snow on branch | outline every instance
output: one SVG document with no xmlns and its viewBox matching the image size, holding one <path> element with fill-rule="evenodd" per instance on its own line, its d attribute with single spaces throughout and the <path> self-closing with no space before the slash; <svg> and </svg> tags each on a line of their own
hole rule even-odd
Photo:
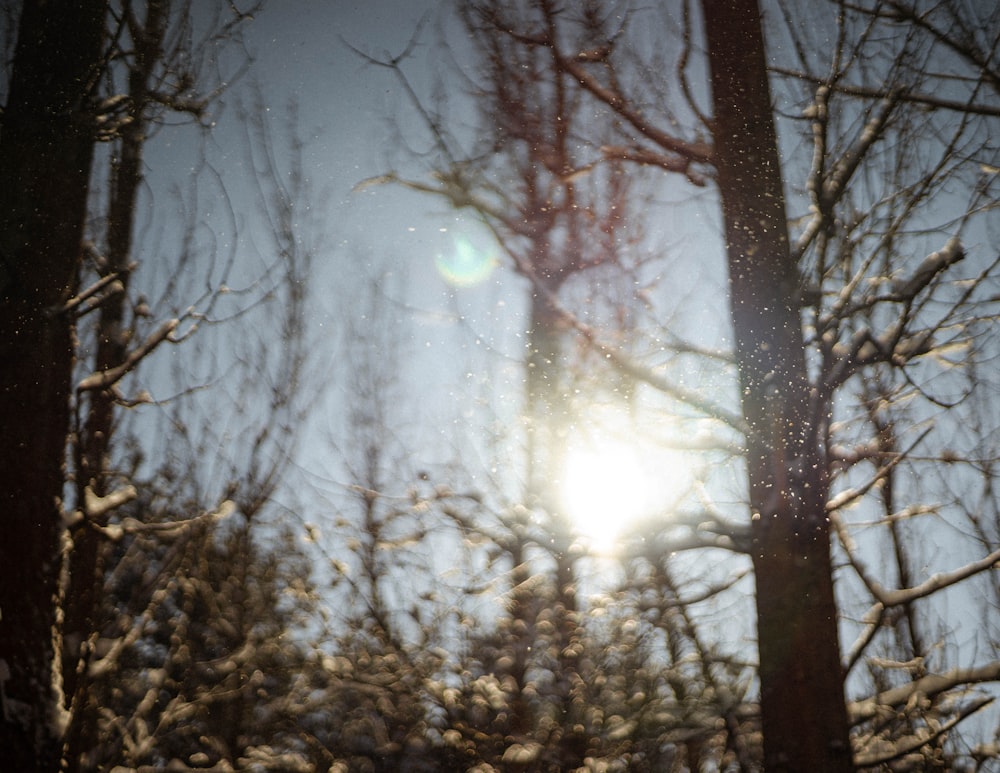
<svg viewBox="0 0 1000 773">
<path fill-rule="evenodd" d="M 925 258 L 911 276 L 905 279 L 894 279 L 891 284 L 892 294 L 885 300 L 904 301 L 910 301 L 932 282 L 934 278 L 953 264 L 964 259 L 965 253 L 960 240 L 956 237 L 952 237 L 941 250 L 932 253 Z"/>
<path fill-rule="evenodd" d="M 870 257 L 843 287 L 831 309 L 820 318 L 819 326 L 825 329 L 833 327 L 834 320 L 841 320 L 868 309 L 881 302 L 912 302 L 920 292 L 926 288 L 934 278 L 952 265 L 964 259 L 965 252 L 960 240 L 956 237 L 951 237 L 941 249 L 928 255 L 908 278 L 896 278 L 891 281 L 889 294 L 883 295 L 874 295 L 864 294 L 860 300 L 851 301 L 855 292 L 864 280 L 873 261 Z M 884 344 L 886 339 L 884 335 L 880 340 Z"/>
<path fill-rule="evenodd" d="M 905 313 L 878 335 L 865 326 L 859 327 L 852 335 L 849 341 L 832 343 L 829 349 L 829 369 L 824 381 L 831 386 L 839 386 L 865 366 L 881 362 L 902 366 L 914 358 L 932 353 L 935 347 L 934 335 L 940 331 L 941 322 L 931 328 L 913 331 L 906 330 L 911 317 Z M 817 326 L 828 331 L 825 336 L 835 337 L 833 331 L 840 322 L 879 303 L 900 303 L 909 305 L 942 273 L 952 265 L 964 259 L 965 253 L 958 237 L 953 237 L 939 250 L 928 255 L 909 276 L 891 279 L 889 292 L 882 295 L 864 294 L 860 300 L 849 302 L 861 279 L 865 269 L 860 270 L 844 288 L 830 311 L 821 317 Z"/>
<path fill-rule="evenodd" d="M 886 611 L 884 606 L 880 603 L 876 602 L 863 616 L 860 621 L 863 628 L 844 659 L 844 672 L 849 673 L 861 657 L 882 626 Z"/>
<path fill-rule="evenodd" d="M 146 523 L 131 517 L 126 517 L 121 522 L 94 527 L 113 543 L 119 541 L 127 534 L 155 534 L 160 538 L 171 539 L 179 536 L 196 523 L 221 521 L 232 515 L 236 510 L 236 506 L 231 500 L 225 500 L 215 510 L 206 512 L 196 516 L 176 521 L 156 523 Z M 102 504 L 118 495 L 122 497 L 122 501 L 106 509 L 111 509 L 135 497 L 135 490 L 130 486 L 124 490 L 100 499 Z M 130 488 L 132 497 L 123 498 L 129 494 Z M 88 514 L 92 514 L 88 507 Z"/>
<path fill-rule="evenodd" d="M 137 495 L 137 489 L 131 485 L 127 485 L 104 496 L 97 496 L 89 485 L 84 490 L 84 509 L 87 516 L 93 519 L 98 518 L 119 507 L 135 499 Z"/>
<path fill-rule="evenodd" d="M 855 487 L 846 488 L 828 501 L 825 507 L 827 512 L 831 514 L 860 499 L 883 480 L 896 466 L 909 457 L 912 453 L 932 431 L 934 427 L 927 427 L 903 452 L 890 456 L 888 462 L 881 466 L 867 482 Z M 849 549 L 849 545 L 845 544 L 845 549 Z"/>
<path fill-rule="evenodd" d="M 856 547 L 843 521 L 836 512 L 830 511 L 829 515 L 851 565 L 876 601 L 862 619 L 869 628 L 877 625 L 886 609 L 906 605 L 963 581 L 968 578 L 979 573 L 1000 567 L 1000 549 L 994 551 L 979 560 L 971 562 L 951 572 L 940 572 L 932 575 L 923 582 L 911 588 L 891 589 L 886 588 L 873 577 L 857 556 Z"/>
<path fill-rule="evenodd" d="M 1000 680 L 1000 660 L 982 666 L 970 668 L 957 668 L 942 674 L 930 674 L 914 681 L 882 692 L 872 697 L 858 701 L 853 701 L 848 704 L 848 711 L 851 722 L 857 724 L 877 717 L 886 711 L 905 704 L 912 699 L 918 696 L 933 698 L 959 687 Z"/>
<path fill-rule="evenodd" d="M 215 510 L 205 512 L 195 516 L 176 521 L 157 523 L 145 523 L 133 518 L 125 518 L 120 527 L 127 533 L 155 533 L 161 537 L 171 537 L 175 536 L 197 523 L 204 522 L 212 522 L 224 520 L 232 515 L 236 510 L 236 504 L 230 500 L 223 500 Z"/>
<path fill-rule="evenodd" d="M 935 723 L 927 727 L 920 727 L 910 736 L 895 740 L 876 738 L 871 740 L 872 749 L 856 753 L 854 757 L 854 764 L 858 767 L 872 767 L 904 758 L 911 754 L 916 755 L 914 762 L 926 762 L 926 757 L 919 752 L 922 747 L 939 739 L 965 719 L 993 702 L 994 699 L 983 697 L 962 708 L 957 714 L 942 724 Z"/>
<path fill-rule="evenodd" d="M 92 390 L 106 389 L 114 384 L 132 370 L 151 352 L 165 340 L 174 340 L 170 337 L 180 324 L 180 318 L 174 318 L 164 322 L 155 330 L 135 349 L 129 353 L 121 364 L 103 371 L 94 372 L 81 380 L 77 387 L 80 392 Z"/>
<path fill-rule="evenodd" d="M 102 496 L 97 496 L 89 485 L 84 490 L 84 500 L 82 508 L 63 512 L 62 517 L 64 526 L 71 527 L 87 519 L 94 528 L 102 531 L 105 530 L 97 525 L 97 521 L 110 512 L 135 499 L 138 491 L 130 484 Z"/>
<path fill-rule="evenodd" d="M 868 646 L 885 623 L 890 609 L 897 609 L 916 600 L 929 596 L 938 591 L 959 583 L 976 574 L 1000 567 L 1000 550 L 995 551 L 981 559 L 970 563 L 951 572 L 934 574 L 922 583 L 914 587 L 894 590 L 885 588 L 870 574 L 867 568 L 857 557 L 854 544 L 839 514 L 831 512 L 831 519 L 850 563 L 868 590 L 877 599 L 859 620 L 863 627 L 844 660 L 845 671 L 850 671 L 860 659 Z"/>
<path fill-rule="evenodd" d="M 57 309 L 58 313 L 76 312 L 78 318 L 98 308 L 107 300 L 125 291 L 125 287 L 117 272 L 104 276 L 82 291 L 65 302 L 62 306 Z"/>
<path fill-rule="evenodd" d="M 922 583 L 911 588 L 896 590 L 886 590 L 876 583 L 872 590 L 876 593 L 876 597 L 886 606 L 900 606 L 930 595 L 938 591 L 960 582 L 978 573 L 992 569 L 1000 569 L 1000 548 L 981 559 L 970 563 L 952 572 L 935 573 Z"/>
<path fill-rule="evenodd" d="M 872 146 L 882 137 L 894 108 L 898 103 L 898 94 L 892 93 L 882 100 L 878 108 L 866 123 L 860 135 L 855 142 L 830 168 L 829 175 L 817 192 L 818 205 L 822 213 L 830 212 L 832 208 L 842 197 L 849 182 Z"/>
</svg>

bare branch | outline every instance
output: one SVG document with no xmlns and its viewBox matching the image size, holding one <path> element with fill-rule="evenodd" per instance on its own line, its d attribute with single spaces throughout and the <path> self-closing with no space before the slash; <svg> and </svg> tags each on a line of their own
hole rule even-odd
<svg viewBox="0 0 1000 773">
<path fill-rule="evenodd" d="M 873 697 L 848 703 L 848 711 L 852 723 L 857 724 L 877 717 L 885 710 L 904 705 L 914 696 L 919 694 L 933 698 L 959 687 L 1000 680 L 1000 661 L 995 661 L 988 664 L 973 668 L 957 668 L 942 674 L 931 674 L 904 685 L 887 690 Z"/>
<path fill-rule="evenodd" d="M 141 345 L 129 353 L 121 364 L 108 370 L 93 373 L 81 380 L 77 386 L 77 391 L 81 392 L 91 390 L 104 389 L 114 384 L 137 366 L 141 361 L 164 341 L 173 340 L 171 336 L 181 323 L 181 319 L 175 318 L 164 322 L 143 341 Z"/>
<path fill-rule="evenodd" d="M 1000 107 L 976 102 L 949 99 L 935 95 L 903 90 L 894 92 L 898 102 L 920 105 L 930 108 L 991 117 L 1000 117 Z M 832 91 L 845 95 L 868 99 L 885 99 L 888 95 L 888 90 L 883 87 L 870 87 L 854 84 L 847 84 L 839 81 L 833 84 L 829 84 Z M 812 83 L 818 86 L 827 84 L 825 80 L 810 74 L 777 66 L 770 66 L 769 71 Z"/>
<path fill-rule="evenodd" d="M 561 67 L 574 78 L 590 93 L 613 110 L 639 132 L 667 152 L 675 154 L 688 163 L 711 164 L 713 155 L 711 144 L 704 142 L 683 140 L 657 128 L 645 117 L 622 95 L 603 84 L 582 64 L 557 52 L 557 57 Z"/>
<path fill-rule="evenodd" d="M 689 161 L 681 157 L 657 153 L 651 150 L 639 147 L 630 147 L 606 145 L 600 148 L 606 159 L 622 160 L 643 165 L 656 166 L 668 172 L 684 174 L 691 183 L 699 187 L 706 186 L 709 178 L 707 174 L 692 169 Z"/>
<path fill-rule="evenodd" d="M 947 33 L 932 24 L 929 20 L 929 15 L 925 13 L 918 13 L 914 7 L 903 3 L 898 0 L 888 0 L 888 5 L 895 11 L 894 15 L 886 15 L 890 18 L 911 23 L 929 32 L 934 38 L 972 64 L 990 83 L 995 92 L 1000 93 L 1000 73 L 993 64 L 994 57 L 987 57 L 982 51 L 966 42 L 960 42 L 954 36 Z M 993 53 L 998 40 L 994 39 Z"/>
<path fill-rule="evenodd" d="M 964 707 L 954 716 L 937 726 L 932 726 L 928 729 L 921 729 L 911 738 L 891 743 L 886 749 L 877 749 L 879 739 L 874 739 L 875 750 L 868 752 L 859 752 L 855 754 L 854 762 L 857 767 L 872 767 L 903 758 L 911 754 L 919 752 L 922 747 L 944 737 L 948 732 L 965 719 L 992 703 L 994 699 L 984 697 Z M 924 762 L 924 757 L 920 755 L 919 760 Z"/>
<path fill-rule="evenodd" d="M 887 607 L 907 604 L 918 599 L 926 597 L 938 591 L 956 584 L 974 575 L 987 570 L 1000 568 L 1000 548 L 981 559 L 970 563 L 951 572 L 939 573 L 934 574 L 921 584 L 911 588 L 896 590 L 888 590 L 876 583 L 873 589 L 882 604 Z"/>
</svg>

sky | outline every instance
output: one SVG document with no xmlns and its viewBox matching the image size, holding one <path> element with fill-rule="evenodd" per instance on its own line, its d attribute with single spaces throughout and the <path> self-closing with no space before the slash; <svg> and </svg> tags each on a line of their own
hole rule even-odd
<svg viewBox="0 0 1000 773">
<path fill-rule="evenodd" d="M 329 194 L 331 214 L 336 220 L 342 246 L 363 249 L 373 245 L 382 251 L 387 242 L 417 253 L 434 250 L 438 231 L 423 217 L 433 204 L 409 193 L 381 186 L 351 193 L 360 182 L 387 172 L 391 157 L 399 157 L 393 142 L 391 122 L 407 116 L 390 71 L 367 63 L 349 47 L 383 60 L 403 52 L 423 18 L 432 17 L 439 3 L 420 0 L 413 2 L 326 2 L 293 0 L 271 4 L 248 29 L 248 41 L 256 56 L 255 71 L 266 80 L 268 93 L 275 95 L 272 110 L 283 110 L 288 99 L 294 99 L 300 111 L 300 129 L 304 133 L 307 174 Z M 415 50 L 412 63 L 418 72 L 426 59 L 432 35 L 424 28 L 423 41 Z M 443 228 L 449 218 L 439 214 Z"/>
<path fill-rule="evenodd" d="M 320 393 L 302 433 L 294 477 L 302 476 L 309 518 L 321 517 L 321 498 L 346 480 L 342 462 L 344 432 L 351 405 L 354 363 L 344 356 L 366 347 L 399 377 L 392 409 L 395 440 L 411 454 L 406 464 L 442 470 L 458 458 L 479 457 L 463 471 L 475 479 L 493 471 L 475 428 L 489 416 L 509 433 L 516 431 L 523 394 L 524 309 L 528 289 L 525 281 L 500 264 L 500 253 L 491 236 L 469 213 L 456 212 L 437 199 L 392 185 L 364 183 L 391 170 L 418 177 L 427 170 L 407 163 L 408 148 L 399 146 L 399 125 L 410 130 L 414 116 L 390 70 L 367 63 L 357 52 L 387 60 L 405 51 L 418 27 L 421 34 L 407 62 L 407 73 L 418 89 L 430 90 L 435 68 L 446 65 L 437 46 L 440 2 L 272 0 L 244 32 L 253 63 L 251 71 L 226 94 L 206 151 L 223 182 L 235 213 L 234 222 L 210 191 L 202 196 L 206 231 L 224 245 L 234 244 L 244 260 L 243 271 L 250 282 L 266 259 L 253 254 L 268 242 L 255 215 L 239 103 L 259 80 L 266 120 L 272 129 L 280 166 L 293 102 L 311 208 L 303 230 L 315 255 L 308 334 L 314 359 L 330 369 L 318 378 Z M 163 201 L 202 164 L 192 135 L 166 128 L 157 134 L 146 155 L 153 201 Z M 573 479 L 583 486 L 601 475 L 593 459 L 583 459 Z M 653 495 L 634 482 L 636 508 L 649 508 Z M 577 502 L 608 501 L 606 492 L 577 494 Z M 365 296 L 375 282 L 381 309 L 374 312 Z M 148 387 L 159 397 L 166 391 L 152 369 Z M 509 483 L 521 478 L 522 469 L 502 470 Z M 168 353 L 181 369 L 186 366 L 185 352 Z M 401 480 L 394 483 L 402 490 L 413 481 Z M 613 476 L 620 465 L 603 470 Z"/>
<path fill-rule="evenodd" d="M 349 274 L 359 268 L 372 277 L 390 271 L 403 283 L 401 302 L 416 310 L 414 335 L 427 351 L 451 341 L 441 337 L 442 320 L 450 320 L 458 305 L 464 313 L 473 308 L 493 307 L 500 313 L 509 308 L 498 295 L 503 272 L 493 272 L 491 239 L 471 217 L 452 211 L 442 203 L 392 185 L 367 185 L 363 182 L 392 170 L 406 174 L 405 151 L 398 147 L 395 124 L 413 120 L 390 71 L 367 63 L 352 48 L 378 59 L 392 58 L 404 51 L 423 20 L 420 42 L 414 49 L 408 70 L 418 85 L 431 83 L 427 62 L 433 55 L 434 23 L 440 2 L 376 2 L 277 2 L 268 7 L 250 29 L 248 41 L 259 57 L 255 66 L 277 102 L 272 108 L 280 111 L 289 97 L 295 100 L 300 111 L 300 128 L 305 138 L 305 167 L 330 218 L 329 229 L 334 241 L 329 250 L 331 286 L 358 277 Z M 472 287 L 454 278 L 474 259 L 483 270 L 478 278 L 486 287 Z M 391 293 L 393 281 L 387 277 L 383 284 Z M 327 311 L 335 315 L 336 300 Z"/>
<path fill-rule="evenodd" d="M 285 133 L 294 103 L 311 208 L 304 226 L 317 266 L 309 282 L 311 305 L 308 335 L 318 362 L 331 368 L 302 436 L 292 485 L 307 483 L 299 494 L 308 517 L 330 516 L 321 497 L 326 482 L 348 483 L 339 458 L 349 450 L 331 447 L 330 438 L 342 433 L 352 400 L 352 361 L 343 359 L 355 338 L 400 380 L 392 396 L 393 437 L 405 464 L 443 474 L 449 463 L 483 452 L 463 472 L 475 473 L 487 453 L 476 434 L 485 415 L 516 429 L 523 393 L 523 350 L 527 285 L 502 264 L 499 248 L 470 214 L 454 211 L 441 201 L 391 185 L 365 183 L 389 171 L 420 177 L 427 171 L 406 156 L 421 148 L 411 108 L 390 71 L 365 61 L 357 52 L 385 61 L 402 53 L 421 30 L 405 69 L 423 96 L 429 94 L 437 70 L 456 66 L 438 47 L 438 22 L 443 3 L 435 0 L 271 0 L 244 33 L 254 62 L 251 72 L 227 94 L 207 151 L 232 199 L 236 217 L 233 223 L 208 193 L 202 200 L 206 230 L 248 257 L 244 270 L 251 277 L 261 267 L 253 252 L 267 241 L 259 232 L 243 149 L 244 133 L 236 102 L 257 79 L 279 166 L 286 163 Z M 585 487 L 608 474 L 629 490 L 640 510 L 670 498 L 664 489 L 644 490 L 645 480 L 632 475 L 642 464 L 669 489 L 684 488 L 685 460 L 668 454 L 649 464 L 649 451 L 624 447 L 614 455 L 617 464 L 586 455 L 568 479 L 577 490 L 575 507 L 583 513 L 600 504 L 596 521 L 623 504 L 621 490 Z M 683 256 L 686 275 L 673 277 L 668 291 L 684 294 L 685 284 L 716 283 L 722 296 L 720 276 L 706 256 L 720 256 L 714 205 L 685 207 L 686 186 L 680 194 L 668 188 L 659 193 L 657 217 L 651 219 L 652 238 L 705 252 Z M 161 131 L 146 156 L 156 200 L 187 179 L 200 161 L 189 134 Z M 751 596 L 747 592 L 739 610 L 714 609 L 718 638 L 739 649 L 752 640 L 752 618 L 742 613 Z M 962 558 L 945 540 L 926 549 L 926 572 L 953 566 Z M 724 324 L 695 303 L 687 322 L 716 338 Z M 950 634 L 966 647 L 978 635 L 973 625 L 961 623 L 962 588 L 950 614 L 959 621 Z M 597 564 L 581 587 L 596 592 L 611 574 L 607 564 Z M 733 469 L 712 472 L 728 476 L 733 497 L 722 506 L 743 500 L 741 474 Z M 454 564 L 444 550 L 428 557 L 433 571 L 444 577 Z M 709 565 L 720 553 L 678 557 L 676 564 Z M 375 313 L 366 296 L 373 281 L 383 301 Z M 391 495 L 399 494 L 413 482 L 401 479 Z M 509 479 L 517 479 L 521 470 L 500 470 Z M 412 147 L 400 146 L 400 137 L 415 139 Z M 327 538 L 339 538 L 326 522 Z M 169 227 L 158 226 L 170 241 Z"/>
<path fill-rule="evenodd" d="M 484 283 L 474 288 L 454 288 L 443 278 L 434 261 L 457 251 L 455 237 L 466 235 L 478 244 L 488 243 L 471 222 L 436 201 L 389 186 L 374 185 L 352 193 L 359 182 L 398 167 L 404 155 L 394 144 L 393 120 L 407 120 L 407 108 L 389 71 L 366 64 L 345 43 L 379 59 L 391 58 L 404 50 L 422 18 L 428 20 L 407 71 L 420 83 L 430 84 L 429 68 L 440 62 L 433 51 L 435 2 L 301 2 L 275 3 L 251 30 L 249 39 L 259 54 L 258 66 L 276 93 L 294 95 L 301 109 L 301 127 L 307 135 L 308 168 L 318 181 L 330 185 L 330 210 L 336 223 L 338 261 L 363 256 L 379 272 L 389 268 L 404 277 L 405 304 L 425 312 L 412 315 L 414 355 L 410 361 L 415 385 L 440 399 L 441 416 L 453 415 L 450 365 L 456 349 L 469 350 L 468 328 L 440 323 L 456 312 L 466 315 L 474 331 L 507 356 L 517 357 L 517 339 L 508 335 L 523 325 L 517 303 L 524 289 L 505 269 L 496 269 Z M 677 207 L 664 207 L 662 223 L 669 238 L 686 229 L 712 244 L 714 222 L 693 222 Z M 506 384 L 493 383 L 495 389 L 509 392 L 516 404 L 519 380 L 515 369 Z M 451 425 L 442 430 L 440 440 L 447 446 L 447 435 L 462 428 Z M 495 313 L 481 316 L 482 309 L 493 309 Z"/>
<path fill-rule="evenodd" d="M 430 87 L 439 2 L 274 0 L 245 29 L 247 48 L 254 58 L 250 72 L 227 93 L 211 135 L 209 153 L 235 206 L 236 225 L 209 200 L 206 224 L 248 254 L 267 239 L 258 233 L 244 147 L 244 129 L 237 104 L 258 80 L 266 119 L 272 130 L 280 165 L 286 146 L 292 104 L 296 113 L 295 130 L 302 141 L 303 172 L 310 190 L 308 222 L 302 224 L 315 254 L 315 273 L 310 285 L 312 312 L 310 320 L 320 359 L 334 358 L 345 337 L 360 323 L 361 297 L 373 281 L 388 301 L 382 326 L 393 325 L 401 369 L 424 419 L 438 416 L 442 441 L 456 421 L 456 398 L 468 399 L 468 384 L 482 379 L 467 367 L 496 351 L 511 359 L 510 380 L 494 379 L 490 386 L 512 407 L 520 400 L 520 378 L 512 360 L 519 357 L 523 281 L 498 267 L 496 245 L 480 223 L 468 214 L 453 211 L 442 202 L 397 186 L 363 182 L 392 170 L 417 176 L 427 171 L 406 166 L 406 149 L 398 146 L 398 128 L 413 118 L 390 71 L 367 62 L 352 48 L 378 59 L 390 58 L 405 50 L 416 30 L 422 31 L 407 68 L 418 88 Z M 163 129 L 146 154 L 154 200 L 180 184 L 200 162 L 190 135 Z M 344 413 L 347 386 L 335 373 L 310 432 L 322 433 Z M 428 456 L 453 453 L 447 442 L 427 445 Z M 253 277 L 261 262 L 249 259 L 244 270 Z"/>
</svg>

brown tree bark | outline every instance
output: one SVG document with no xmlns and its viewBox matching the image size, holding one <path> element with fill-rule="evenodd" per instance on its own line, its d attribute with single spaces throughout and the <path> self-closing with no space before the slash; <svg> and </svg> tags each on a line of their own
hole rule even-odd
<svg viewBox="0 0 1000 773">
<path fill-rule="evenodd" d="M 10 88 L 0 139 L 0 330 L 0 497 L 5 535 L 0 540 L 0 677 L 4 677 L 0 740 L 5 766 L 18 771 L 48 771 L 58 769 L 62 712 L 56 634 L 64 457 L 69 423 L 69 397 L 73 356 L 71 316 L 60 310 L 75 288 L 93 149 L 93 115 L 89 102 L 101 67 L 105 1 L 51 0 L 45 3 L 26 0 L 22 10 Z"/>
<path fill-rule="evenodd" d="M 826 504 L 829 487 L 823 462 L 821 422 L 810 414 L 810 391 L 800 317 L 798 270 L 790 255 L 785 206 L 757 0 L 703 0 L 714 113 L 715 158 L 724 219 L 732 322 L 746 430 L 756 594 L 765 769 L 813 773 L 853 770 L 840 655 Z"/>
</svg>

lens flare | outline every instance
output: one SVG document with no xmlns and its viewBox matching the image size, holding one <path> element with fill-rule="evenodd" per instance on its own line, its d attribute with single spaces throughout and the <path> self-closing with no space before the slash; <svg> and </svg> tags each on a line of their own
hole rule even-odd
<svg viewBox="0 0 1000 773">
<path fill-rule="evenodd" d="M 435 265 L 439 273 L 448 284 L 457 287 L 473 287 L 489 278 L 497 264 L 496 259 L 477 249 L 468 238 L 458 234 L 454 239 L 453 249 L 446 254 L 439 254 L 435 259 Z"/>
</svg>

